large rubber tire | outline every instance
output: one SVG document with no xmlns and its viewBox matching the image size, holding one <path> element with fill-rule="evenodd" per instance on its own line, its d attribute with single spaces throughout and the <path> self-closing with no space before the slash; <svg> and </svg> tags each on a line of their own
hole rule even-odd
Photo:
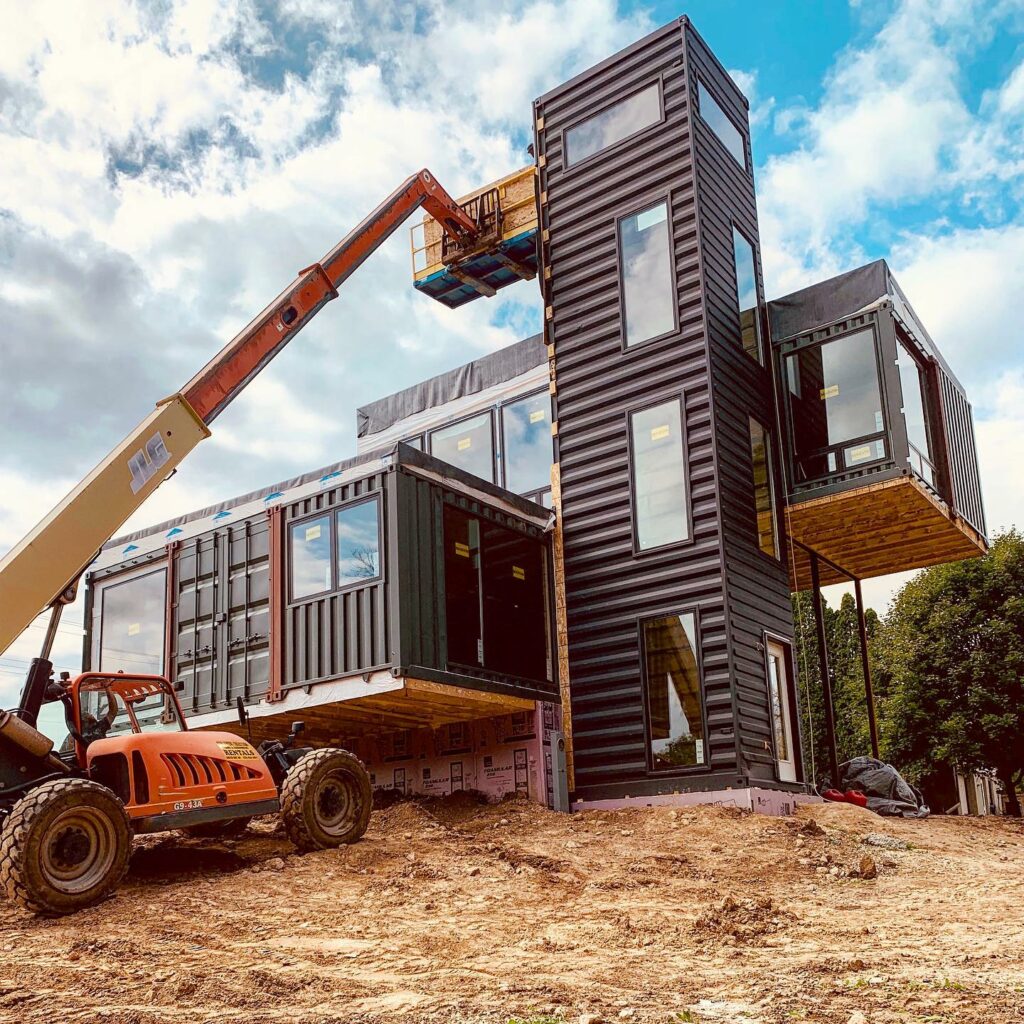
<svg viewBox="0 0 1024 1024">
<path fill-rule="evenodd" d="M 306 754 L 288 772 L 281 790 L 281 812 L 287 835 L 297 848 L 304 851 L 333 848 L 356 841 L 364 834 L 368 826 L 372 805 L 372 794 L 369 774 L 360 760 L 348 751 L 332 748 L 322 748 Z"/>
<path fill-rule="evenodd" d="M 68 914 L 98 902 L 115 890 L 127 871 L 132 849 L 132 829 L 123 804 L 112 791 L 96 782 L 75 778 L 48 781 L 21 798 L 5 821 L 0 836 L 0 884 L 12 901 L 33 913 L 52 917 Z"/>
<path fill-rule="evenodd" d="M 187 827 L 183 830 L 191 837 L 202 838 L 236 838 L 241 836 L 246 830 L 252 818 L 248 816 L 204 823 Z"/>
</svg>

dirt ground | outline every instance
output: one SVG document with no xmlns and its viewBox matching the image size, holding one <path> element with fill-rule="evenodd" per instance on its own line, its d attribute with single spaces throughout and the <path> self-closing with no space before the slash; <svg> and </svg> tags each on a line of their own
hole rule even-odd
<svg viewBox="0 0 1024 1024">
<path fill-rule="evenodd" d="M 592 1022 L 932 1022 L 1001 1024 L 1024 1020 L 1024 827 L 990 819 L 885 820 L 852 806 L 813 806 L 791 820 L 746 815 L 720 808 L 650 809 L 559 815 L 519 802 L 484 807 L 465 797 L 453 803 L 403 803 L 375 813 L 366 839 L 343 850 L 296 856 L 270 820 L 254 824 L 241 840 L 223 842 L 154 837 L 139 841 L 129 878 L 116 898 L 67 920 L 35 920 L 0 902 L 0 1022 L 174 1022 L 337 1024 L 542 1024 Z M 877 878 L 850 877 L 866 853 L 874 858 Z M 862 843 L 872 832 L 895 849 Z"/>
</svg>

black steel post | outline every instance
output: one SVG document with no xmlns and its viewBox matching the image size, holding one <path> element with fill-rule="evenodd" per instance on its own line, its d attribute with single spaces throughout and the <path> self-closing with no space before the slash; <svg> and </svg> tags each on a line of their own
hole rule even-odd
<svg viewBox="0 0 1024 1024">
<path fill-rule="evenodd" d="M 876 717 L 870 666 L 869 661 L 868 641 L 861 585 L 861 580 L 854 578 L 854 584 L 860 643 L 862 670 L 865 689 L 872 755 L 875 759 L 879 759 L 879 750 Z"/>
<path fill-rule="evenodd" d="M 827 742 L 830 762 L 831 783 L 837 789 L 840 783 L 835 732 L 834 712 L 829 662 L 820 588 L 820 576 L 817 555 L 811 551 L 809 555 L 812 584 L 812 599 L 817 637 L 818 656 L 823 698 Z"/>
</svg>

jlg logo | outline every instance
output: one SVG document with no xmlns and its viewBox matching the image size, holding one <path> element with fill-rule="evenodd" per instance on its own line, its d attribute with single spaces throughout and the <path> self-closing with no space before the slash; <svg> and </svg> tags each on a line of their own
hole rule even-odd
<svg viewBox="0 0 1024 1024">
<path fill-rule="evenodd" d="M 144 448 L 136 452 L 128 461 L 128 466 L 131 476 L 131 488 L 133 493 L 137 493 L 170 459 L 170 454 L 159 431 L 149 439 Z"/>
</svg>

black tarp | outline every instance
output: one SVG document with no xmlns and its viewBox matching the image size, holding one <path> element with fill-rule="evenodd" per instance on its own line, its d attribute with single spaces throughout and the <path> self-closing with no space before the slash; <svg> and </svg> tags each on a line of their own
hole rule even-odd
<svg viewBox="0 0 1024 1024">
<path fill-rule="evenodd" d="M 853 790 L 866 794 L 868 809 L 884 816 L 926 817 L 930 812 L 919 790 L 908 784 L 893 766 L 871 757 L 861 756 L 852 759 L 840 765 L 840 790 Z"/>
</svg>

